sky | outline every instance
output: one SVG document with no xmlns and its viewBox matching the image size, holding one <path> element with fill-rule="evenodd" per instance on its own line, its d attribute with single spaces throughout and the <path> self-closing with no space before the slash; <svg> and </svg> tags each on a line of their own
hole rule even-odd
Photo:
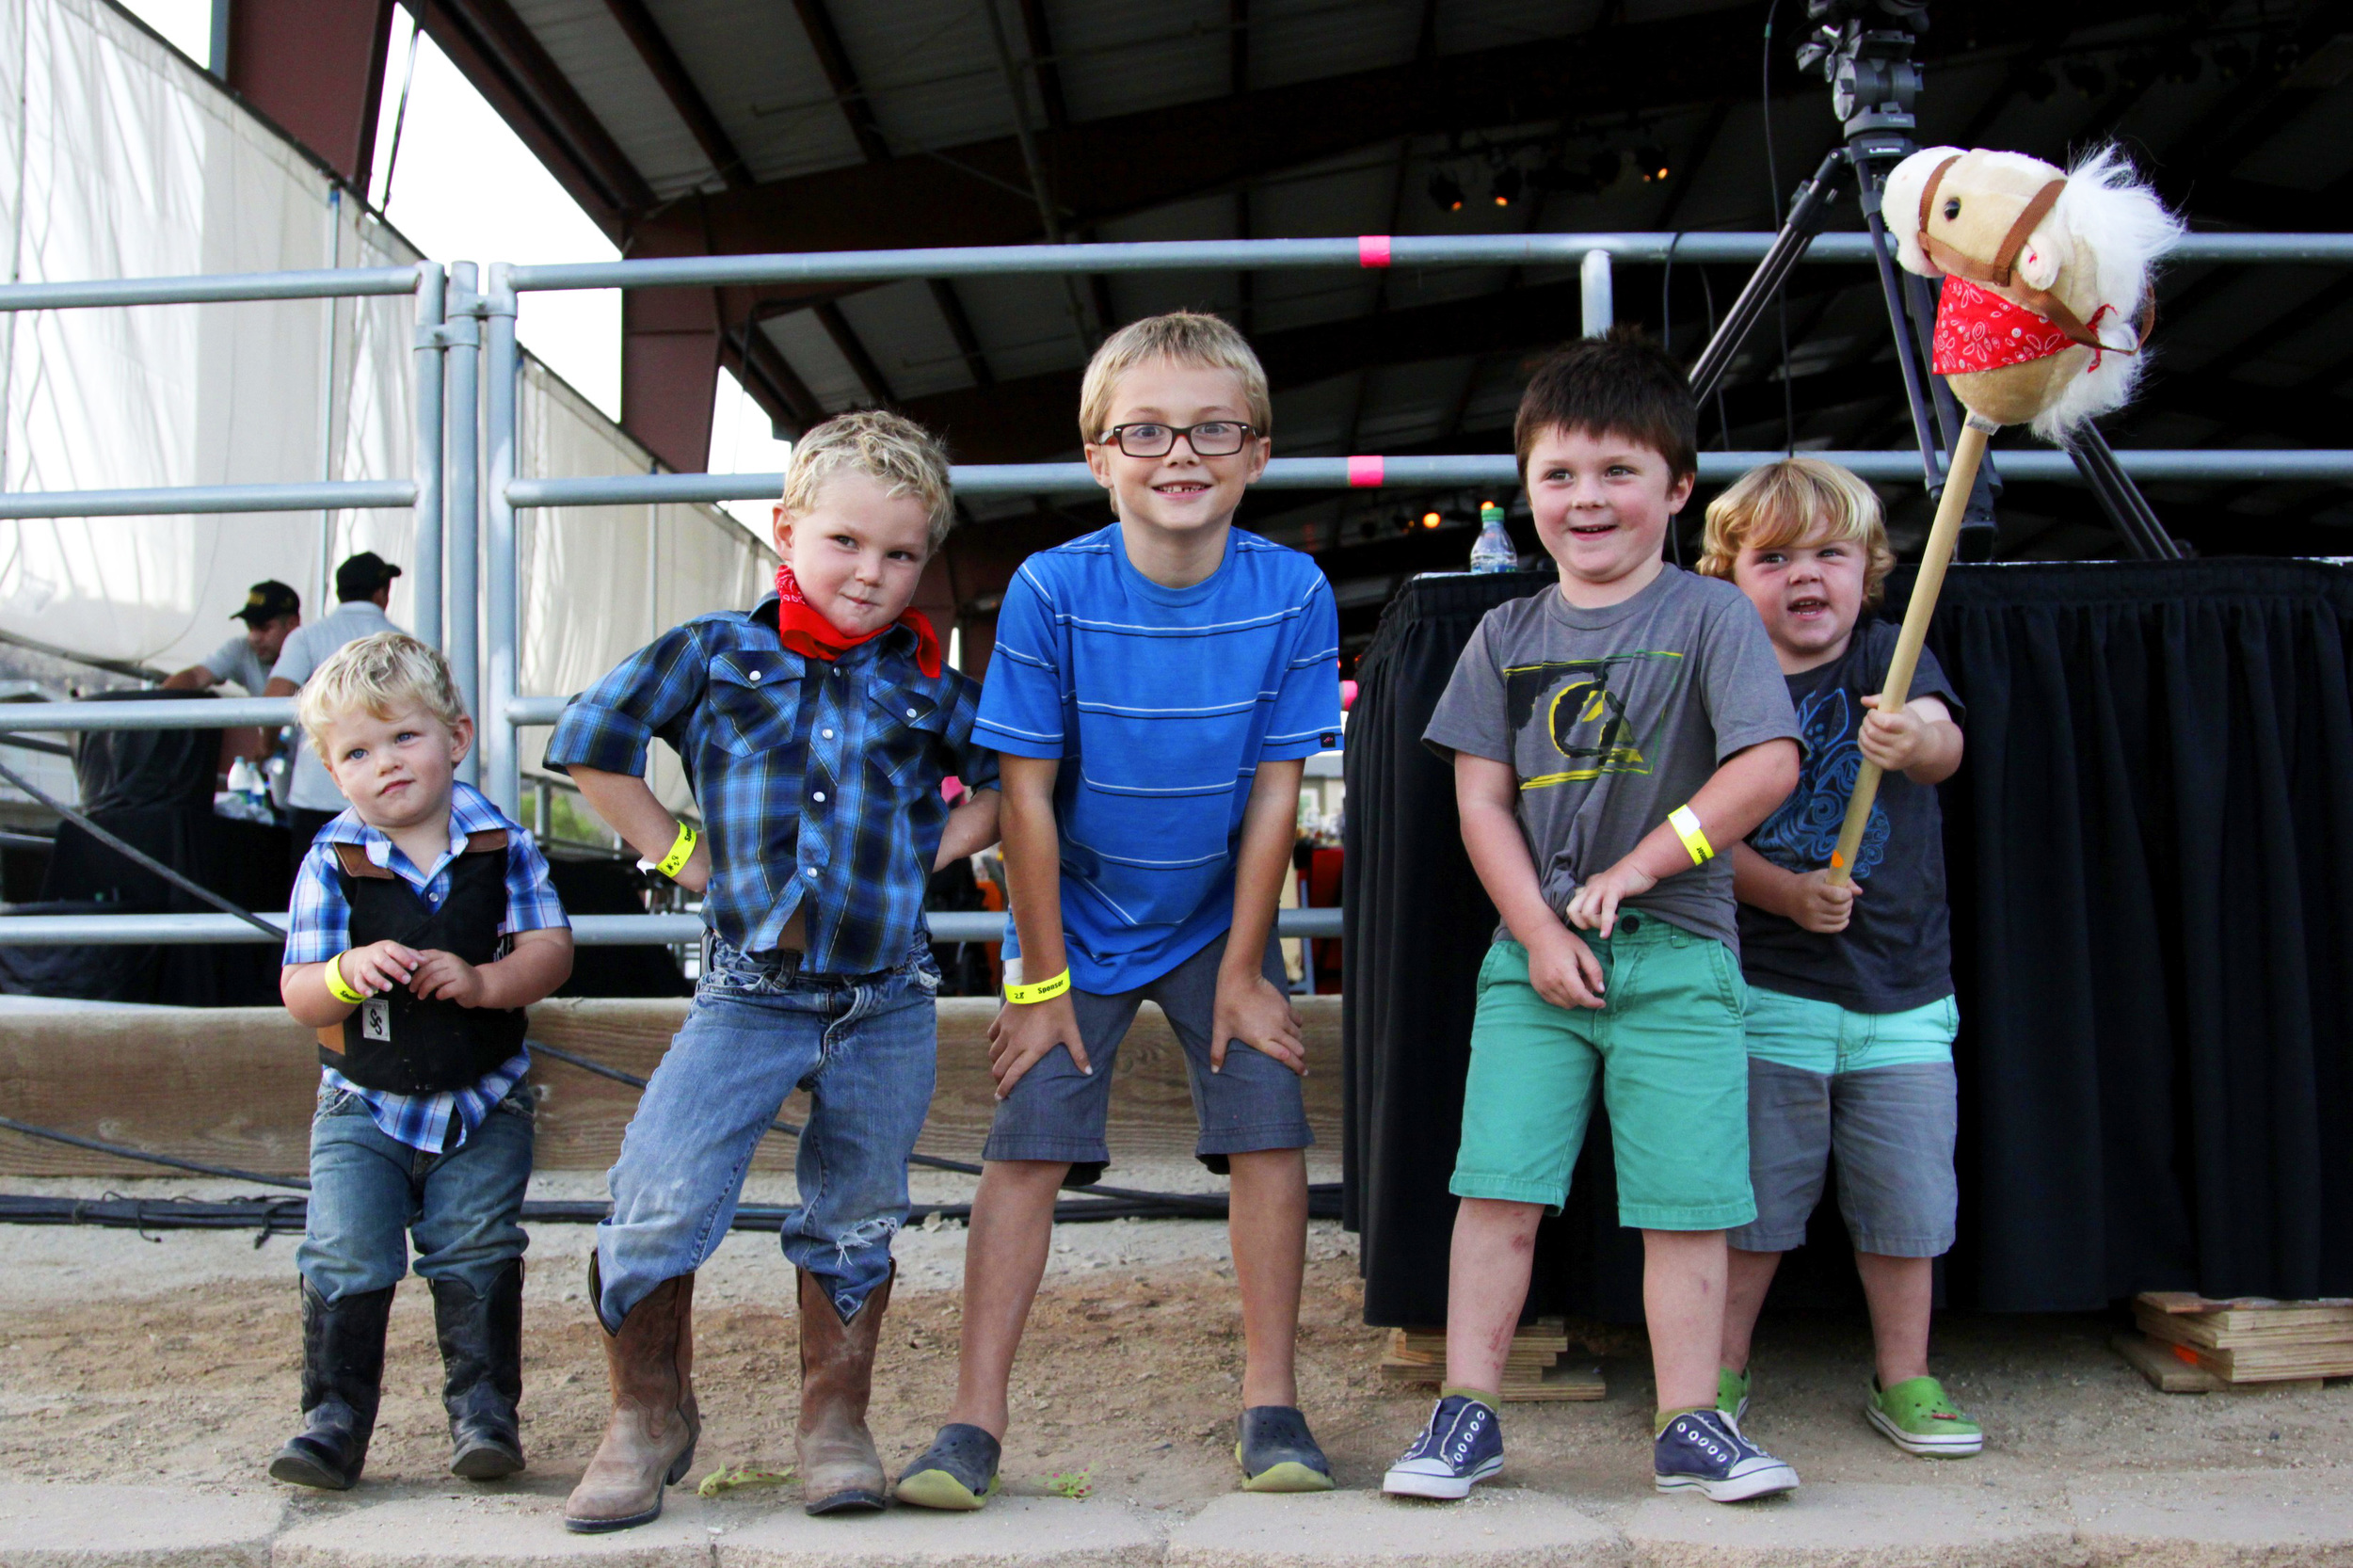
<svg viewBox="0 0 2353 1568">
<path fill-rule="evenodd" d="M 370 192 L 380 206 L 390 181 L 388 218 L 427 256 L 442 261 L 547 263 L 616 260 L 618 251 L 430 40 L 418 40 L 409 72 L 412 17 L 405 7 L 395 8 Z M 617 290 L 523 294 L 517 326 L 520 342 L 611 418 L 619 416 L 621 304 Z M 711 472 L 781 471 L 790 447 L 772 439 L 768 419 L 722 369 L 714 405 Z M 208 59 L 213 0 L 121 0 L 126 8 L 200 64 Z M 728 509 L 765 537 L 767 503 L 731 503 Z M 408 111 L 399 114 L 405 81 Z"/>
</svg>

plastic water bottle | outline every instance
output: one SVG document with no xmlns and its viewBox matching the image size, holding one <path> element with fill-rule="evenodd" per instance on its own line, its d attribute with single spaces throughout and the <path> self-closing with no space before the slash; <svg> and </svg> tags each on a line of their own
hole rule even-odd
<svg viewBox="0 0 2353 1568">
<path fill-rule="evenodd" d="M 1503 572 L 1516 570 L 1518 564 L 1518 553 L 1504 526 L 1504 511 L 1497 503 L 1485 502 L 1481 506 L 1481 531 L 1471 551 L 1469 568 L 1473 573 Z"/>
</svg>

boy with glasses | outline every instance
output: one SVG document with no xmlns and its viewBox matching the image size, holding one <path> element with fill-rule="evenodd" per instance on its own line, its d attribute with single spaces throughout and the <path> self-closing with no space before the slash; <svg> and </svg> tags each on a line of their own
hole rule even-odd
<svg viewBox="0 0 2353 1568">
<path fill-rule="evenodd" d="M 901 1501 L 938 1509 L 979 1509 L 993 1487 L 1007 1426 L 1011 1364 L 1047 1261 L 1057 1189 L 1098 1180 L 1110 1156 L 1105 1137 L 1113 1055 L 1144 1000 L 1158 1001 L 1185 1049 L 1201 1126 L 1197 1157 L 1232 1181 L 1230 1231 L 1247 1350 L 1237 1457 L 1251 1491 L 1328 1490 L 1331 1471 L 1297 1407 L 1293 1360 L 1306 1224 L 1305 1048 L 1272 929 L 1290 854 L 1304 759 L 1339 743 L 1337 609 L 1313 560 L 1233 527 L 1236 507 L 1269 458 L 1270 399 L 1260 363 L 1238 331 L 1212 315 L 1178 312 L 1132 324 L 1104 342 L 1085 372 L 1080 424 L 1089 466 L 1112 498 L 1116 524 L 1029 558 L 1007 591 L 974 739 L 1000 754 L 1004 850 L 1011 897 L 1006 1003 L 990 1030 L 999 1103 L 968 1240 L 958 1388 L 948 1424 L 899 1479 Z"/>
</svg>

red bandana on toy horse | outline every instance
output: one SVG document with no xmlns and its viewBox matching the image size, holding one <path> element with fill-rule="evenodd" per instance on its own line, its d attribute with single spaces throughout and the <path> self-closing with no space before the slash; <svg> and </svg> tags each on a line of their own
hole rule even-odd
<svg viewBox="0 0 2353 1568">
<path fill-rule="evenodd" d="M 808 602 L 789 566 L 780 566 L 776 574 L 778 635 L 785 648 L 829 664 L 842 653 L 889 631 L 888 626 L 857 637 L 843 633 Z M 938 678 L 943 663 L 941 645 L 931 621 L 921 612 L 909 608 L 893 624 L 910 629 L 918 639 L 917 662 L 926 678 Z"/>
<path fill-rule="evenodd" d="M 1932 343 L 1932 371 L 1945 376 L 1986 371 L 2024 363 L 2058 354 L 2077 341 L 2061 326 L 1956 274 L 1947 274 L 1943 282 Z M 2110 308 L 2104 305 L 2090 318 L 2092 329 Z M 2095 346 L 2091 368 L 2098 368 L 2100 349 Z"/>
</svg>

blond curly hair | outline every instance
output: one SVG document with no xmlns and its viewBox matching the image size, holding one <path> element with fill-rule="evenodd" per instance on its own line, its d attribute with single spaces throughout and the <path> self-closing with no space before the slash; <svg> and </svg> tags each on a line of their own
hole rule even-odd
<svg viewBox="0 0 2353 1568">
<path fill-rule="evenodd" d="M 332 723 L 360 710 L 380 720 L 413 701 L 453 732 L 467 714 L 448 663 L 439 651 L 408 633 L 392 631 L 374 634 L 349 643 L 327 659 L 303 684 L 297 696 L 297 717 L 315 754 L 327 758 L 326 730 Z"/>
<path fill-rule="evenodd" d="M 1895 559 L 1885 530 L 1881 501 L 1871 487 L 1849 470 L 1817 457 L 1797 456 L 1753 468 L 1707 505 L 1699 573 L 1730 581 L 1742 550 L 1785 547 L 1808 536 L 1818 523 L 1827 525 L 1831 536 L 1862 544 L 1866 554 L 1863 607 L 1876 608 Z"/>
<path fill-rule="evenodd" d="M 955 522 L 948 456 L 939 440 L 918 423 L 888 410 L 871 408 L 842 413 L 808 429 L 792 445 L 779 499 L 787 514 L 797 519 L 816 509 L 824 482 L 844 470 L 864 473 L 884 486 L 889 496 L 917 498 L 928 514 L 928 551 L 936 553 Z"/>
</svg>

